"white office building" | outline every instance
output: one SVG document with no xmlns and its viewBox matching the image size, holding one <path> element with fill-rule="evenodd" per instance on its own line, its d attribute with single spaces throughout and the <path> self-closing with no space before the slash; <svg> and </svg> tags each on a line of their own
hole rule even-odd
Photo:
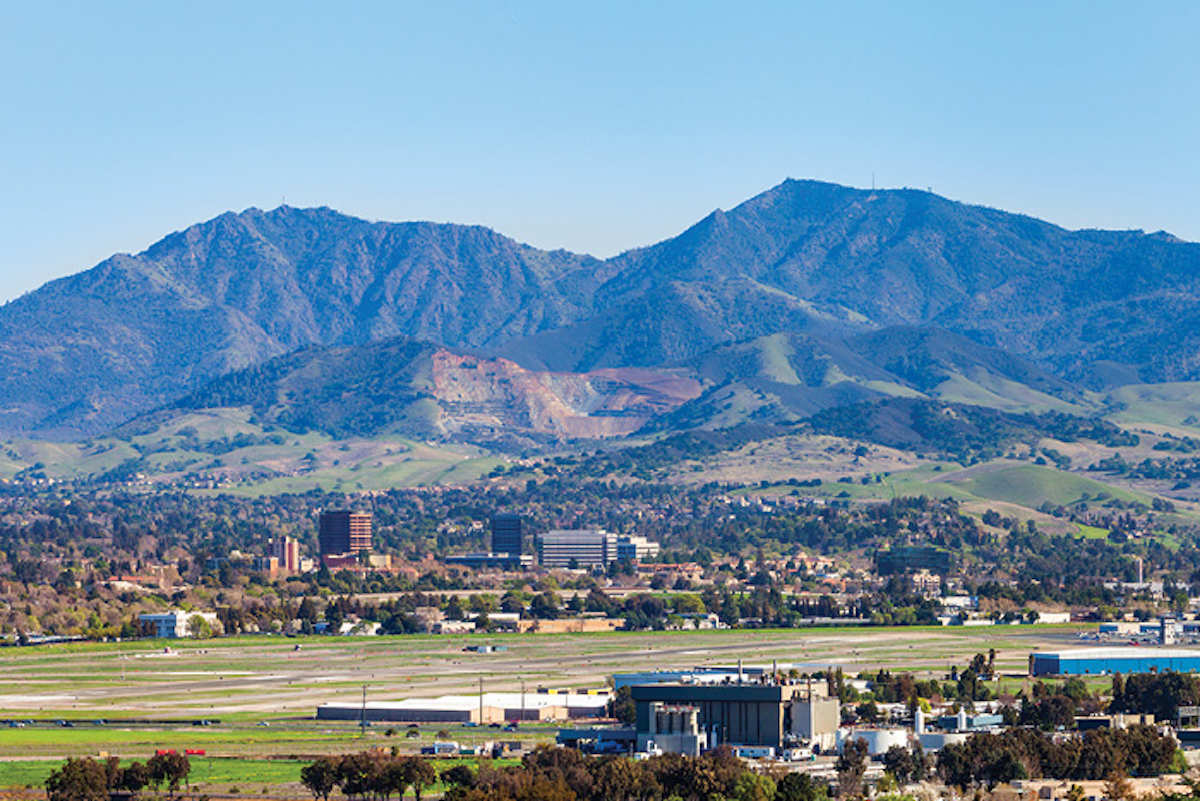
<svg viewBox="0 0 1200 801">
<path fill-rule="evenodd" d="M 564 568 L 570 567 L 587 568 L 605 567 L 612 562 L 624 559 L 634 562 L 655 556 L 659 551 L 659 545 L 641 536 L 620 535 L 600 529 L 572 529 L 568 530 L 553 530 L 542 535 L 538 542 L 539 561 L 542 566 Z"/>
<path fill-rule="evenodd" d="M 179 610 L 175 610 L 167 613 L 145 613 L 139 615 L 139 619 L 143 624 L 148 623 L 154 624 L 156 631 L 155 636 L 159 638 L 172 638 L 187 637 L 192 635 L 197 624 L 193 624 L 193 619 L 199 619 L 205 622 L 211 631 L 216 631 L 219 626 L 217 614 L 209 612 L 191 612 Z"/>
</svg>

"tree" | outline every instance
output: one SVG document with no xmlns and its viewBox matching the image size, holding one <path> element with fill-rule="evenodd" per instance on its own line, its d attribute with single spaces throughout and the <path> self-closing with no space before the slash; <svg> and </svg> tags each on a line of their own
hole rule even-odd
<svg viewBox="0 0 1200 801">
<path fill-rule="evenodd" d="M 874 701 L 870 701 L 858 705 L 855 710 L 857 717 L 863 721 L 869 723 L 873 723 L 878 721 L 880 717 L 878 706 Z"/>
<path fill-rule="evenodd" d="M 610 797 L 630 800 L 656 798 L 659 788 L 657 783 L 645 768 L 645 763 L 631 760 L 624 757 L 609 756 L 601 760 L 594 770 L 596 788 L 601 788 L 603 793 Z"/>
<path fill-rule="evenodd" d="M 546 591 L 534 597 L 530 607 L 530 614 L 536 619 L 547 619 L 552 620 L 558 618 L 560 613 L 560 600 L 557 594 L 550 591 Z"/>
<path fill-rule="evenodd" d="M 388 798 L 393 794 L 402 798 L 410 782 L 409 771 L 406 759 L 392 759 L 382 766 L 378 773 L 376 792 L 377 797 Z"/>
<path fill-rule="evenodd" d="M 627 684 L 618 689 L 609 700 L 607 707 L 607 714 L 624 724 L 632 724 L 636 722 L 636 706 L 632 698 L 631 689 Z"/>
<path fill-rule="evenodd" d="M 128 792 L 131 796 L 136 797 L 139 792 L 150 783 L 150 776 L 146 765 L 135 760 L 127 767 L 120 771 L 119 779 L 115 786 L 118 789 Z"/>
<path fill-rule="evenodd" d="M 199 639 L 210 638 L 213 634 L 211 626 L 207 620 L 198 614 L 194 614 L 188 619 L 187 626 L 187 632 L 190 637 Z"/>
<path fill-rule="evenodd" d="M 825 785 L 817 783 L 807 773 L 789 773 L 777 782 L 775 801 L 828 801 L 828 789 Z"/>
<path fill-rule="evenodd" d="M 339 760 L 333 757 L 326 756 L 318 758 L 315 762 L 301 769 L 300 775 L 302 784 L 313 794 L 315 801 L 326 801 L 337 784 Z"/>
<path fill-rule="evenodd" d="M 62 768 L 51 772 L 46 780 L 45 785 L 49 801 L 108 801 L 108 786 L 106 768 L 91 758 L 69 758 Z"/>
<path fill-rule="evenodd" d="M 441 781 L 447 785 L 461 787 L 468 787 L 472 786 L 475 780 L 475 773 L 465 764 L 460 763 L 453 766 L 442 771 L 440 775 Z"/>
<path fill-rule="evenodd" d="M 922 781 L 926 775 L 926 762 L 924 753 L 920 744 L 916 743 L 911 751 L 903 746 L 892 746 L 884 755 L 883 760 L 886 770 L 892 774 L 901 786 L 906 785 L 912 782 Z"/>
<path fill-rule="evenodd" d="M 777 794 L 777 786 L 774 780 L 768 776 L 746 771 L 738 777 L 733 796 L 738 801 L 773 801 Z"/>
<path fill-rule="evenodd" d="M 434 784 L 437 780 L 437 771 L 431 763 L 418 757 L 411 757 L 404 761 L 407 766 L 405 777 L 407 781 L 413 788 L 416 801 L 420 801 L 424 789 Z"/>
<path fill-rule="evenodd" d="M 1110 711 L 1153 714 L 1157 720 L 1170 721 L 1177 717 L 1179 705 L 1200 705 L 1200 679 L 1190 674 L 1167 671 L 1159 674 L 1134 674 L 1125 678 L 1121 694 L 1117 693 L 1117 683 L 1114 678 L 1114 693 Z"/>
<path fill-rule="evenodd" d="M 156 754 L 147 761 L 146 766 L 151 782 L 156 788 L 166 781 L 169 791 L 173 796 L 190 772 L 190 763 L 186 755 L 175 753 Z"/>
<path fill-rule="evenodd" d="M 1117 770 L 1109 774 L 1104 783 L 1104 797 L 1110 801 L 1130 801 L 1135 798 L 1136 794 L 1126 774 L 1122 771 Z"/>
<path fill-rule="evenodd" d="M 366 797 L 375 791 L 378 784 L 378 775 L 381 767 L 378 759 L 368 753 L 346 754 L 338 761 L 337 782 L 343 793 L 352 798 L 361 796 Z"/>
<path fill-rule="evenodd" d="M 843 798 L 856 798 L 862 795 L 862 780 L 865 773 L 868 754 L 868 746 L 865 740 L 859 738 L 845 743 L 842 753 L 836 762 L 836 768 L 838 779 L 838 797 Z"/>
</svg>

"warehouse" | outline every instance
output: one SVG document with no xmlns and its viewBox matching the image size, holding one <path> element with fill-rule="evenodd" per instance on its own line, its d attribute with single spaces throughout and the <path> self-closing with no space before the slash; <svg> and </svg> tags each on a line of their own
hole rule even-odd
<svg viewBox="0 0 1200 801">
<path fill-rule="evenodd" d="M 1178 672 L 1200 672 L 1200 650 L 1194 650 L 1125 647 L 1080 649 L 1061 652 L 1034 652 L 1030 658 L 1030 673 L 1035 676 L 1123 674 L 1171 671 Z"/>
<path fill-rule="evenodd" d="M 336 702 L 323 704 L 317 708 L 316 719 L 411 723 L 434 722 L 453 722 L 485 724 L 524 720 L 535 721 L 563 720 L 604 716 L 609 693 L 531 693 L 485 693 L 482 698 L 478 695 L 451 695 L 432 698 L 409 699 L 397 702 L 372 702 L 364 705 L 360 702 Z"/>
</svg>

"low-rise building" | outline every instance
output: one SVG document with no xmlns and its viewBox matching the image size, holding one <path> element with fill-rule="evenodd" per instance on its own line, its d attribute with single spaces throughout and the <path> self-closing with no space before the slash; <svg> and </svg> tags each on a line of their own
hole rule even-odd
<svg viewBox="0 0 1200 801">
<path fill-rule="evenodd" d="M 478 569 L 517 570 L 526 570 L 534 567 L 534 560 L 532 556 L 509 552 L 499 553 L 472 553 L 451 555 L 444 558 L 446 564 Z"/>
<path fill-rule="evenodd" d="M 201 627 L 207 627 L 210 631 L 219 625 L 217 615 L 210 612 L 193 612 L 177 610 L 166 613 L 144 613 L 139 615 L 139 622 L 155 626 L 155 636 L 161 638 L 175 638 L 191 636 L 200 633 Z"/>
<path fill-rule="evenodd" d="M 451 695 L 434 698 L 411 699 L 398 702 L 333 702 L 317 707 L 316 718 L 324 720 L 363 720 L 375 722 L 470 722 L 482 724 L 527 720 L 532 721 L 566 720 L 601 717 L 605 712 L 611 694 L 602 692 L 572 693 L 485 693 L 481 695 Z"/>
</svg>

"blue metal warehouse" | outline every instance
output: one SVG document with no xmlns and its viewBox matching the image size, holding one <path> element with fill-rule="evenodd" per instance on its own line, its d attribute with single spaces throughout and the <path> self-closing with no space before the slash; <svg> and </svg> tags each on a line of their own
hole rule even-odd
<svg viewBox="0 0 1200 801">
<path fill-rule="evenodd" d="M 1200 651 L 1191 650 L 1121 647 L 1081 649 L 1061 652 L 1036 652 L 1031 655 L 1031 672 L 1033 676 L 1123 674 L 1172 671 L 1179 672 L 1200 672 Z"/>
</svg>

